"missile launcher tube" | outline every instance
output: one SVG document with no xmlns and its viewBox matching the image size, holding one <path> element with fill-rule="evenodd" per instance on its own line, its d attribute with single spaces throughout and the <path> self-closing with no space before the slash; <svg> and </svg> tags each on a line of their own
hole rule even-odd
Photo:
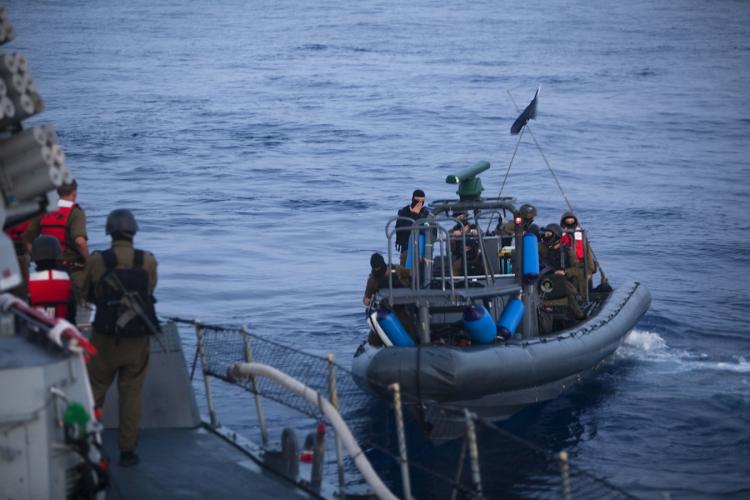
<svg viewBox="0 0 750 500">
<path fill-rule="evenodd" d="M 24 130 L 7 139 L 0 140 L 0 158 L 7 163 L 14 157 L 25 155 L 29 150 L 46 146 L 52 147 L 57 141 L 57 135 L 53 128 L 46 125 L 39 125 Z"/>
</svg>

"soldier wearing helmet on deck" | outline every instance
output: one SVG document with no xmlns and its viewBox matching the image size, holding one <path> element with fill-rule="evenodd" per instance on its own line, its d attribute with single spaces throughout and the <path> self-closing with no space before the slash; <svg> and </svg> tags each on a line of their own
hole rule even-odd
<svg viewBox="0 0 750 500">
<path fill-rule="evenodd" d="M 97 306 L 93 327 L 94 333 L 91 341 L 98 353 L 87 366 L 96 406 L 100 408 L 104 405 L 106 392 L 116 376 L 118 377 L 119 415 L 119 428 L 118 443 L 120 450 L 120 466 L 131 466 L 138 463 L 139 459 L 135 452 L 138 440 L 138 431 L 141 409 L 142 391 L 149 360 L 149 336 L 158 330 L 158 322 L 155 315 L 153 294 L 157 281 L 157 261 L 151 253 L 133 248 L 133 239 L 138 230 L 138 226 L 132 213 L 125 209 L 116 209 L 109 214 L 106 223 L 106 233 L 112 237 L 111 249 L 92 254 L 86 267 L 84 290 Z"/>
</svg>

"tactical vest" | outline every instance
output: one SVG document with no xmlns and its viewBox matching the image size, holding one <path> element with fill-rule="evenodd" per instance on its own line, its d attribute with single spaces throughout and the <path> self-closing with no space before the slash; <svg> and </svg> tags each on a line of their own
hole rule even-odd
<svg viewBox="0 0 750 500">
<path fill-rule="evenodd" d="M 156 318 L 153 298 L 149 292 L 149 279 L 147 271 L 143 269 L 144 251 L 134 249 L 133 266 L 129 269 L 117 269 L 117 257 L 112 249 L 101 252 L 106 269 L 105 274 L 95 283 L 94 296 L 94 302 L 96 306 L 96 313 L 93 326 L 95 331 L 100 334 L 130 337 L 152 334 L 154 329 L 149 328 L 147 321 L 157 329 L 159 324 Z M 132 307 L 135 301 L 137 307 Z"/>
<path fill-rule="evenodd" d="M 68 318 L 68 308 L 71 301 L 72 287 L 71 282 L 67 273 L 63 271 L 55 270 L 46 270 L 35 272 L 30 274 L 28 284 L 31 306 L 42 308 L 47 315 L 54 318 Z"/>
<path fill-rule="evenodd" d="M 62 250 L 64 253 L 68 245 L 67 232 L 67 224 L 73 209 L 78 205 L 64 200 L 60 200 L 56 211 L 43 215 L 40 219 L 40 233 L 43 235 L 54 236 L 59 242 Z"/>
</svg>

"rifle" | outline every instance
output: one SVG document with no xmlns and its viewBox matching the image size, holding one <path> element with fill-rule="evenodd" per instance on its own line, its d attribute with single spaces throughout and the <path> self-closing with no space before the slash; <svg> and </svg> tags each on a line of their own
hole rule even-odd
<svg viewBox="0 0 750 500">
<path fill-rule="evenodd" d="M 154 336 L 162 349 L 166 351 L 165 347 L 159 338 L 161 331 L 152 321 L 148 314 L 146 314 L 142 296 L 134 291 L 127 290 L 117 275 L 114 269 L 110 269 L 103 277 L 103 281 L 112 288 L 120 291 L 122 295 L 120 299 L 115 301 L 120 307 L 116 324 L 116 329 L 124 329 L 135 317 L 140 318 L 145 325 L 150 334 Z M 124 313 L 120 311 L 124 308 Z"/>
</svg>

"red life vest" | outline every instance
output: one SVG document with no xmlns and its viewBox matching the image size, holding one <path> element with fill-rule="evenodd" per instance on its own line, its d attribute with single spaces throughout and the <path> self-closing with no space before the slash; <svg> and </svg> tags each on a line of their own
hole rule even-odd
<svg viewBox="0 0 750 500">
<path fill-rule="evenodd" d="M 74 202 L 66 200 L 58 200 L 58 208 L 56 211 L 43 215 L 40 220 L 40 234 L 55 237 L 60 243 L 62 251 L 65 252 L 67 245 L 67 224 L 73 208 L 77 206 Z"/>
<path fill-rule="evenodd" d="M 21 240 L 24 233 L 32 221 L 29 220 L 15 225 L 8 228 L 3 231 L 15 242 Z"/>
<path fill-rule="evenodd" d="M 30 274 L 28 284 L 31 305 L 43 309 L 48 316 L 55 318 L 67 318 L 68 314 L 68 307 L 71 302 L 72 286 L 69 276 L 66 272 L 58 270 L 45 270 L 36 272 Z"/>
<path fill-rule="evenodd" d="M 10 227 L 4 230 L 5 234 L 12 240 L 17 254 L 20 255 L 24 253 L 24 248 L 23 244 L 22 237 L 24 233 L 30 224 L 32 220 L 29 220 Z"/>
<path fill-rule="evenodd" d="M 585 258 L 585 245 L 582 230 L 578 225 L 573 233 L 573 237 L 571 239 L 571 233 L 565 232 L 561 238 L 561 244 L 562 244 L 575 249 L 575 252 L 578 262 L 583 263 Z"/>
</svg>

